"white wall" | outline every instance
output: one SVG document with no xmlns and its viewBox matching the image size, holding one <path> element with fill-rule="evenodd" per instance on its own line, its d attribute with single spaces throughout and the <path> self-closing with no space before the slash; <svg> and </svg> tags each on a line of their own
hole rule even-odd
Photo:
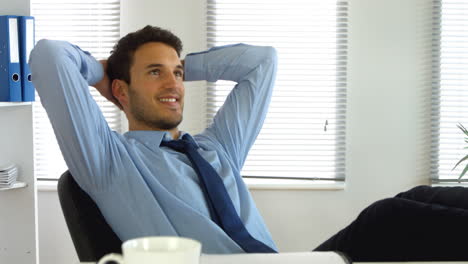
<svg viewBox="0 0 468 264">
<path fill-rule="evenodd" d="M 429 157 L 430 69 L 431 0 L 349 0 L 349 59 L 347 125 L 347 154 L 346 189 L 337 191 L 301 190 L 252 190 L 253 195 L 281 251 L 291 251 L 310 250 L 353 220 L 359 212 L 373 201 L 393 195 L 416 185 L 429 183 Z M 181 37 L 187 52 L 202 50 L 205 46 L 205 0 L 187 0 L 159 1 L 133 0 L 123 0 L 122 27 L 123 34 L 150 24 L 168 28 Z M 40 253 L 42 263 L 64 263 L 68 259 L 76 258 L 60 211 L 55 192 L 39 192 Z M 193 132 L 201 131 L 204 125 L 204 83 L 195 83 L 187 87 L 187 104 L 182 129 Z"/>
</svg>

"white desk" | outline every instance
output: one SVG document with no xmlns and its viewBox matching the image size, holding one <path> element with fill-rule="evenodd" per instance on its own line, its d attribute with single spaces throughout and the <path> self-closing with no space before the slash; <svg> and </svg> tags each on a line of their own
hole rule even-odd
<svg viewBox="0 0 468 264">
<path fill-rule="evenodd" d="M 468 262 L 353 262 L 353 264 L 468 264 Z M 91 262 L 81 262 L 78 264 L 95 264 L 97 263 Z M 202 262 L 201 264 L 203 264 Z M 220 264 L 222 264 L 221 262 Z M 245 264 L 244 262 L 243 264 Z M 293 264 L 292 262 L 291 264 Z"/>
<path fill-rule="evenodd" d="M 327 264 L 348 264 L 348 262 L 342 255 L 335 252 L 312 252 L 288 252 L 277 254 L 260 253 L 240 254 L 202 254 L 200 257 L 200 264 L 258 264 L 262 263 L 275 264 L 308 264 L 312 263 Z"/>
<path fill-rule="evenodd" d="M 353 262 L 353 264 L 468 264 L 468 260 L 467 262 Z M 81 262 L 78 264 L 95 264 L 97 263 L 91 262 Z M 264 262 L 260 263 L 258 264 L 264 264 Z M 293 263 L 287 263 L 290 264 L 295 264 Z M 219 264 L 224 264 L 220 262 Z M 244 264 L 248 264 L 246 263 L 241 263 Z M 202 264 L 204 263 L 199 263 Z M 254 263 L 249 263 L 252 264 Z"/>
<path fill-rule="evenodd" d="M 286 253 L 274 254 L 238 254 L 216 255 L 207 255 L 203 254 L 200 258 L 200 264 L 262 264 L 266 263 L 273 264 L 308 264 L 312 263 L 319 264 L 347 264 L 347 262 L 341 255 L 334 252 L 284 252 Z M 412 264 L 468 264 L 468 260 L 467 262 L 353 262 L 357 264 L 401 264 L 405 263 Z M 79 264 L 94 264 L 96 263 L 81 263 Z"/>
</svg>

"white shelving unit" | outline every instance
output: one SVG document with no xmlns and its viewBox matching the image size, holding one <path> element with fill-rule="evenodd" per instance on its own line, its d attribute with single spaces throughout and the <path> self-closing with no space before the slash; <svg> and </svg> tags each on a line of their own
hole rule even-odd
<svg viewBox="0 0 468 264">
<path fill-rule="evenodd" d="M 27 187 L 27 183 L 18 181 L 16 182 L 10 187 L 3 187 L 5 188 L 0 187 L 0 191 L 6 191 L 16 189 L 23 188 Z"/>
<path fill-rule="evenodd" d="M 18 182 L 13 187 L 0 191 L 0 263 L 16 263 L 39 264 L 38 234 L 37 201 L 37 192 L 36 181 L 34 177 L 33 124 L 33 104 L 29 102 L 23 103 L 18 103 L 0 102 L 0 163 L 7 162 L 12 162 L 18 166 Z M 31 4 L 30 0 L 0 0 L 0 15 L 10 15 L 29 16 Z"/>
<path fill-rule="evenodd" d="M 0 107 L 8 107 L 25 106 L 32 105 L 32 103 L 30 102 L 0 102 Z"/>
<path fill-rule="evenodd" d="M 0 102 L 0 122 L 1 126 L 0 133 L 0 163 L 12 162 L 18 166 L 18 177 L 17 182 L 8 188 L 0 188 L 0 263 L 29 263 L 34 264 L 38 263 L 37 198 L 36 182 L 34 177 L 33 154 L 33 134 L 32 103 L 12 103 Z"/>
</svg>

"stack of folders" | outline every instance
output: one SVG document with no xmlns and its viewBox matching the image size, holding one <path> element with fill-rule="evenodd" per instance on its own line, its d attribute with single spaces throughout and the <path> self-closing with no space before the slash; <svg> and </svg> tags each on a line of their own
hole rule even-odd
<svg viewBox="0 0 468 264">
<path fill-rule="evenodd" d="M 30 70 L 28 64 L 30 52 L 33 48 L 35 43 L 34 36 L 34 17 L 28 16 L 21 16 L 7 15 L 5 16 L 0 16 L 0 102 L 22 102 L 35 100 L 35 93 Z"/>
<path fill-rule="evenodd" d="M 0 165 L 0 188 L 7 188 L 12 187 L 15 182 L 16 182 L 18 174 L 18 169 L 16 165 L 12 163 L 6 163 L 8 164 Z"/>
</svg>

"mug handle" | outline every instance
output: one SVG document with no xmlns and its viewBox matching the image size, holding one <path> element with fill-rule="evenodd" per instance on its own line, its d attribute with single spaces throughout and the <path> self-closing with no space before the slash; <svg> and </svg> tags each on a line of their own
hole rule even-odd
<svg viewBox="0 0 468 264">
<path fill-rule="evenodd" d="M 119 264 L 124 264 L 123 258 L 121 254 L 111 253 L 104 256 L 99 260 L 98 264 L 105 264 L 110 261 L 113 261 Z"/>
</svg>

